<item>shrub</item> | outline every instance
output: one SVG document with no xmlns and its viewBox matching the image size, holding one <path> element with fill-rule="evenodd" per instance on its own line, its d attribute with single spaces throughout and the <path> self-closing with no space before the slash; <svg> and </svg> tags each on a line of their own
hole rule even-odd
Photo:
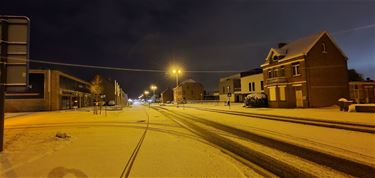
<svg viewBox="0 0 375 178">
<path fill-rule="evenodd" d="M 245 97 L 245 105 L 249 107 L 266 107 L 268 106 L 267 97 L 264 93 L 256 93 L 254 94 L 250 94 Z"/>
</svg>

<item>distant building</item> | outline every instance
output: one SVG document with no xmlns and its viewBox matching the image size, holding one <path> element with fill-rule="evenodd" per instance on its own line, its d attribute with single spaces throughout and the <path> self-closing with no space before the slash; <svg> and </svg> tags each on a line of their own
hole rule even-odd
<svg viewBox="0 0 375 178">
<path fill-rule="evenodd" d="M 173 90 L 169 88 L 165 89 L 165 90 L 161 92 L 161 103 L 173 102 L 172 101 L 174 100 L 173 95 Z"/>
<path fill-rule="evenodd" d="M 14 112 L 37 111 L 49 111 L 84 107 L 92 105 L 92 98 L 90 92 L 90 83 L 73 76 L 64 73 L 56 70 L 34 70 L 30 69 L 29 72 L 29 88 L 26 92 L 16 93 L 6 93 L 5 108 L 5 112 Z"/>
<path fill-rule="evenodd" d="M 375 82 L 373 81 L 351 81 L 353 82 L 349 82 L 349 87 L 350 99 L 356 102 L 357 103 L 375 103 Z"/>
<path fill-rule="evenodd" d="M 263 72 L 261 68 L 257 68 L 255 69 L 254 69 L 243 72 L 240 73 L 241 77 L 240 80 L 241 86 L 240 84 L 241 88 L 240 94 L 242 95 L 242 98 L 246 97 L 248 94 L 257 93 L 263 93 L 264 91 L 264 87 Z"/>
<path fill-rule="evenodd" d="M 305 37 L 287 44 L 280 43 L 278 48 L 271 48 L 262 66 L 265 83 L 265 91 L 268 96 L 268 102 L 270 107 L 320 107 L 334 105 L 340 97 L 349 98 L 348 80 L 347 57 L 337 45 L 332 38 L 327 32 L 322 32 L 317 34 Z"/>
<path fill-rule="evenodd" d="M 173 89 L 174 91 L 174 101 L 179 102 L 183 101 L 185 98 L 185 101 L 191 101 L 198 100 L 202 100 L 204 95 L 204 90 L 203 85 L 191 79 L 189 79 L 180 83 L 177 87 Z"/>
<path fill-rule="evenodd" d="M 219 95 L 218 91 L 211 92 L 205 91 L 204 93 L 203 100 L 218 101 L 219 99 Z"/>
<path fill-rule="evenodd" d="M 113 80 L 108 78 L 100 77 L 102 78 L 103 92 L 102 94 L 105 95 L 104 101 L 108 104 L 110 101 L 115 103 L 117 105 L 123 105 L 123 106 L 127 104 L 127 99 L 128 99 L 126 94 L 120 86 L 116 80 Z"/>
<path fill-rule="evenodd" d="M 243 100 L 242 97 L 241 93 L 240 95 L 241 88 L 240 75 L 239 73 L 233 75 L 221 78 L 220 77 L 219 84 L 219 100 L 222 101 L 227 101 L 228 99 L 232 102 L 239 102 Z"/>
</svg>

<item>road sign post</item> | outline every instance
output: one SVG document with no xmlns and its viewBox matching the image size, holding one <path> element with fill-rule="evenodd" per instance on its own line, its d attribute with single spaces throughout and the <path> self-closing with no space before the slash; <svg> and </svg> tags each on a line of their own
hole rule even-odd
<svg viewBox="0 0 375 178">
<path fill-rule="evenodd" d="M 28 18 L 23 16 L 0 16 L 0 83 L 0 152 L 4 151 L 3 150 L 4 144 L 4 119 L 5 103 L 5 92 L 9 91 L 12 92 L 20 92 L 24 91 L 28 83 L 28 71 L 29 45 L 29 27 L 30 22 Z"/>
</svg>

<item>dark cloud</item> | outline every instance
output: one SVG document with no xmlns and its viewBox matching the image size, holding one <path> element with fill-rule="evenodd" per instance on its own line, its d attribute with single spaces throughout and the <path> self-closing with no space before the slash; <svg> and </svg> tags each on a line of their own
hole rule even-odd
<svg viewBox="0 0 375 178">
<path fill-rule="evenodd" d="M 279 42 L 292 40 L 324 30 L 335 32 L 375 23 L 375 2 L 350 0 L 342 1 L 331 0 L 325 1 L 311 1 L 275 0 L 261 1 L 239 0 L 207 0 L 203 1 L 187 0 L 126 0 L 122 1 L 108 0 L 93 0 L 89 1 L 61 0 L 52 1 L 44 0 L 24 1 L 16 0 L 2 2 L 0 9 L 0 14 L 25 15 L 31 17 L 31 57 L 61 62 L 120 67 L 154 69 L 166 69 L 170 65 L 176 63 L 183 65 L 186 70 L 240 70 L 258 67 L 263 61 L 270 47 L 274 47 Z M 349 57 L 349 67 L 355 68 L 367 76 L 375 78 L 373 71 L 375 67 L 374 58 L 375 39 L 374 28 L 370 28 L 341 34 L 333 35 Z M 131 96 L 136 96 L 152 83 L 160 85 L 160 89 L 174 85 L 174 80 L 162 73 L 142 73 L 111 71 L 102 71 L 52 66 L 87 79 L 94 73 L 99 72 L 111 78 L 119 80 Z M 219 77 L 226 74 L 185 74 L 184 78 L 190 77 L 202 82 L 208 90 L 215 90 Z"/>
</svg>

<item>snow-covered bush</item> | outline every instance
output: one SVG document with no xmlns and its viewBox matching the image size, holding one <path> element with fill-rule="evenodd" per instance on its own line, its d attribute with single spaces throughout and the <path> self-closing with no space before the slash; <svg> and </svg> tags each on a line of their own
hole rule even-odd
<svg viewBox="0 0 375 178">
<path fill-rule="evenodd" d="M 244 101 L 246 106 L 251 107 L 266 107 L 268 106 L 267 97 L 264 93 L 253 93 L 255 94 L 250 94 L 245 97 L 245 101 Z"/>
</svg>

